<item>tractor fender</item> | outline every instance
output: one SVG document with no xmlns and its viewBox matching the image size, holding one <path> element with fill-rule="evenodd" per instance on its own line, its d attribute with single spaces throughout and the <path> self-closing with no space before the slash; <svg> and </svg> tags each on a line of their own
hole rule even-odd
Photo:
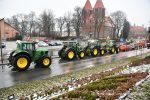
<svg viewBox="0 0 150 100">
<path fill-rule="evenodd" d="M 20 52 L 14 55 L 14 57 L 17 57 L 19 55 L 25 55 L 29 57 L 31 62 L 31 59 L 32 61 L 30 54 L 29 54 L 26 52 Z"/>
</svg>

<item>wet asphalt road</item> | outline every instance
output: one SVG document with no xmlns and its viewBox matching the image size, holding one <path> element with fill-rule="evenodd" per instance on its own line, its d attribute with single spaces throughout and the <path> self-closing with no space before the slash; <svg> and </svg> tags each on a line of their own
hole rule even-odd
<svg viewBox="0 0 150 100">
<path fill-rule="evenodd" d="M 91 67 L 102 64 L 114 61 L 116 60 L 125 58 L 137 55 L 137 54 L 141 54 L 141 51 L 138 51 L 138 53 L 135 49 L 134 51 L 122 52 L 118 53 L 120 54 L 107 55 L 100 57 L 91 58 L 80 60 L 73 61 L 69 62 L 66 62 L 60 63 L 60 58 L 53 58 L 53 61 L 51 66 L 49 67 L 51 68 L 42 69 L 44 68 L 37 68 L 35 69 L 33 64 L 32 63 L 30 67 L 27 71 L 23 72 L 12 72 L 10 67 L 9 69 L 7 65 L 3 70 L 1 68 L 0 70 L 0 88 L 7 87 L 14 85 L 21 82 L 25 82 L 27 81 L 43 79 L 49 77 L 53 76 L 58 75 L 69 72 L 82 69 L 85 68 Z M 144 49 L 143 53 L 148 52 L 150 51 L 150 50 Z"/>
</svg>

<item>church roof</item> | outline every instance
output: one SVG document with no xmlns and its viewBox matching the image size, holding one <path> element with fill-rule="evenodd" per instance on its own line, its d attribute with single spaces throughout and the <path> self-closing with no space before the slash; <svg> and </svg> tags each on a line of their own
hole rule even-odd
<svg viewBox="0 0 150 100">
<path fill-rule="evenodd" d="M 97 0 L 96 4 L 95 4 L 94 8 L 104 8 L 104 6 L 102 0 Z"/>
<path fill-rule="evenodd" d="M 85 5 L 84 8 L 86 10 L 92 10 L 92 8 L 91 4 L 89 0 L 87 0 Z"/>
</svg>

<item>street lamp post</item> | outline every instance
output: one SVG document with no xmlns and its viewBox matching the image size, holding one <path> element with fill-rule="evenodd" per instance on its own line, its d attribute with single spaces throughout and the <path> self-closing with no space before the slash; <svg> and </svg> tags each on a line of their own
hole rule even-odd
<svg viewBox="0 0 150 100">
<path fill-rule="evenodd" d="M 4 19 L 5 18 L 1 19 L 2 23 L 1 21 L 0 28 L 0 44 L 1 48 L 0 46 L 1 52 L 1 59 L 2 65 L 3 65 L 3 58 L 2 45 L 2 26 Z M 2 70 L 3 68 L 4 67 L 2 66 Z"/>
</svg>

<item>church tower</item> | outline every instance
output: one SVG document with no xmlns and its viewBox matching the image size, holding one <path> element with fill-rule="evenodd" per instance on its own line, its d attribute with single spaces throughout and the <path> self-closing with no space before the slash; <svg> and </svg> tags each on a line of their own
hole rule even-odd
<svg viewBox="0 0 150 100">
<path fill-rule="evenodd" d="M 102 0 L 97 0 L 93 9 L 95 14 L 98 14 L 98 16 L 104 18 L 105 16 L 105 8 L 103 4 Z"/>
<path fill-rule="evenodd" d="M 94 23 L 95 27 L 94 25 L 94 37 L 98 37 L 99 38 L 100 37 L 100 33 L 102 33 L 103 29 L 103 27 L 102 26 L 105 15 L 105 8 L 103 4 L 102 0 L 97 0 L 93 9 L 93 13 Z"/>
<path fill-rule="evenodd" d="M 87 0 L 83 9 L 82 13 L 83 23 L 82 32 L 86 34 L 83 35 L 87 35 L 86 36 L 90 34 L 92 30 L 92 21 L 93 9 L 89 0 Z"/>
<path fill-rule="evenodd" d="M 83 19 L 86 20 L 91 16 L 93 10 L 91 4 L 89 0 L 87 0 L 83 9 L 82 16 L 83 14 Z"/>
</svg>

